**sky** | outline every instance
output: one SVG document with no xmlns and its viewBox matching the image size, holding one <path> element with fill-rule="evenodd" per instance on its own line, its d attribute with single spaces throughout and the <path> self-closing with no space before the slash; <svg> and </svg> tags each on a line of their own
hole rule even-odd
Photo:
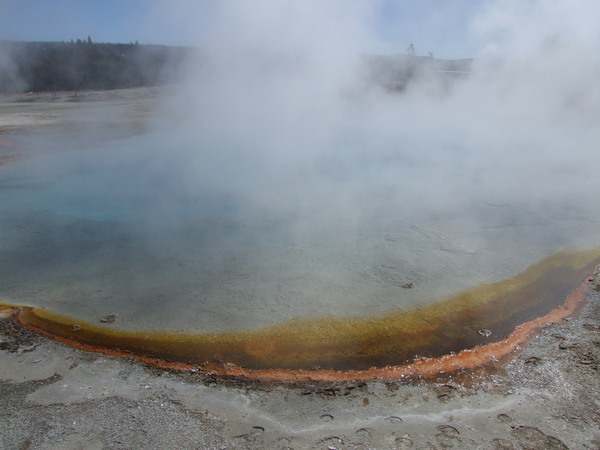
<svg viewBox="0 0 600 450">
<path fill-rule="evenodd" d="M 170 45 L 201 45 L 205 43 L 205 32 L 209 32 L 224 4 L 231 3 L 214 0 L 189 1 L 181 0 L 18 0 L 0 0 L 0 39 L 32 41 L 67 41 L 91 37 L 94 42 L 128 43 L 133 42 Z M 474 17 L 486 2 L 475 2 L 467 0 L 378 0 L 347 2 L 343 9 L 363 8 L 361 17 L 375 38 L 368 47 L 360 50 L 371 53 L 403 53 L 412 43 L 418 54 L 427 55 L 431 53 L 442 58 L 459 58 L 472 56 L 478 49 L 469 38 L 470 28 Z M 333 1 L 324 3 L 342 3 Z"/>
</svg>

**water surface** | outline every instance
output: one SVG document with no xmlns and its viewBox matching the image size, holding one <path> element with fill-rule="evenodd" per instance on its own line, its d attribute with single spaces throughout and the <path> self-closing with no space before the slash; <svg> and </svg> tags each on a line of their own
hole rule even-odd
<svg viewBox="0 0 600 450">
<path fill-rule="evenodd" d="M 381 316 L 430 305 L 474 286 L 515 276 L 531 264 L 564 248 L 591 248 L 599 242 L 598 212 L 584 202 L 548 197 L 534 203 L 515 197 L 506 202 L 501 191 L 488 190 L 450 205 L 443 201 L 469 180 L 466 173 L 452 185 L 439 185 L 440 167 L 403 161 L 385 165 L 393 175 L 372 174 L 370 166 L 322 159 L 310 180 L 286 171 L 276 176 L 265 175 L 251 158 L 238 160 L 230 172 L 196 170 L 198 163 L 187 151 L 162 147 L 165 136 L 148 135 L 81 152 L 66 152 L 25 160 L 0 168 L 0 299 L 39 307 L 96 324 L 106 314 L 118 314 L 118 322 L 100 326 L 134 330 L 166 330 L 199 333 L 256 329 L 297 319 Z M 235 177 L 245 164 L 255 177 Z"/>
</svg>

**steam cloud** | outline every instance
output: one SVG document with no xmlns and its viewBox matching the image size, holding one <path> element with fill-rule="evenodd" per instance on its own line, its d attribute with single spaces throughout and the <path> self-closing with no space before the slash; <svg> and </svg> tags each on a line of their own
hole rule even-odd
<svg viewBox="0 0 600 450">
<path fill-rule="evenodd" d="M 202 311 L 186 325 L 203 329 L 253 326 L 304 315 L 375 313 L 390 311 L 399 295 L 408 296 L 403 308 L 480 283 L 510 276 L 542 257 L 566 247 L 596 247 L 600 233 L 597 195 L 599 188 L 597 146 L 600 141 L 600 62 L 596 55 L 600 42 L 600 25 L 593 1 L 495 1 L 474 9 L 468 25 L 469 47 L 478 49 L 470 74 L 454 79 L 433 69 L 423 73 L 401 92 L 390 92 L 371 80 L 366 56 L 386 47 L 379 31 L 388 2 L 302 1 L 207 2 L 201 10 L 196 2 L 172 1 L 157 5 L 152 17 L 160 17 L 196 38 L 201 50 L 186 66 L 187 82 L 176 89 L 156 117 L 156 131 L 106 153 L 108 166 L 134 165 L 127 158 L 133 151 L 143 155 L 144 164 L 126 175 L 142 199 L 134 232 L 147 237 L 148 255 L 174 258 L 191 267 L 185 276 L 202 284 L 202 299 L 192 299 L 190 284 L 180 283 L 169 291 L 172 298 L 182 297 L 186 308 Z M 140 271 L 128 271 L 114 291 L 142 296 L 165 287 L 165 279 L 187 269 L 166 270 L 159 264 L 144 277 Z M 223 213 L 227 218 L 200 222 L 181 213 L 201 203 L 203 210 Z M 164 233 L 193 227 L 199 244 L 191 248 Z M 409 293 L 400 286 L 412 280 L 421 288 Z M 157 323 L 165 323 L 164 310 L 159 308 Z M 103 192 L 119 197 L 107 182 Z M 131 261 L 143 266 L 145 255 Z"/>
<path fill-rule="evenodd" d="M 364 2 L 350 7 L 346 2 L 264 2 L 259 6 L 233 1 L 215 6 L 213 27 L 202 32 L 205 52 L 199 62 L 190 64 L 190 82 L 169 106 L 187 119 L 172 131 L 169 155 L 174 156 L 178 182 L 191 192 L 212 193 L 235 203 L 240 223 L 261 222 L 253 229 L 236 232 L 232 246 L 238 249 L 253 241 L 253 257 L 244 260 L 258 279 L 280 279 L 289 289 L 291 276 L 309 271 L 312 288 L 298 286 L 294 298 L 304 306 L 291 315 L 338 313 L 346 308 L 372 313 L 391 307 L 375 298 L 399 296 L 398 286 L 409 279 L 418 282 L 422 296 L 406 301 L 418 303 L 479 282 L 509 277 L 537 259 L 566 247 L 595 247 L 598 241 L 598 212 L 594 206 L 599 183 L 593 154 L 600 137 L 594 118 L 599 107 L 598 60 L 591 56 L 598 41 L 597 24 L 581 26 L 583 11 L 593 10 L 591 2 L 490 2 L 473 17 L 468 29 L 480 49 L 468 77 L 452 82 L 434 70 L 424 73 L 401 93 L 391 93 L 370 82 L 364 55 L 380 45 L 375 29 L 379 3 Z M 255 296 L 277 296 L 274 292 L 258 288 Z M 221 240 L 218 247 L 226 255 L 228 246 Z"/>
<path fill-rule="evenodd" d="M 363 2 L 349 7 L 346 2 L 266 2 L 258 6 L 234 1 L 214 5 L 212 28 L 202 31 L 205 55 L 196 66 L 190 65 L 190 82 L 170 106 L 187 118 L 173 138 L 185 156 L 184 180 L 193 188 L 230 190 L 255 207 L 280 208 L 346 208 L 347 214 L 360 215 L 380 202 L 407 212 L 463 210 L 475 201 L 538 208 L 545 202 L 573 206 L 589 204 L 598 184 L 592 155 L 599 136 L 595 121 L 599 106 L 598 61 L 593 55 L 599 40 L 596 20 L 587 16 L 594 6 L 589 2 L 490 2 L 470 20 L 470 33 L 480 49 L 468 78 L 447 86 L 438 74 L 430 74 L 411 84 L 403 94 L 391 94 L 368 83 L 363 56 L 370 49 L 381 47 L 374 29 L 380 2 Z M 195 16 L 183 2 L 180 10 L 193 21 Z"/>
</svg>

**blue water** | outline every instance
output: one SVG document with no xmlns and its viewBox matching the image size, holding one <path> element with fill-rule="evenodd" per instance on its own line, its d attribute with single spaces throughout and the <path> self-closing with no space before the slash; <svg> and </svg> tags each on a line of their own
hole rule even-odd
<svg viewBox="0 0 600 450">
<path fill-rule="evenodd" d="M 41 156 L 0 167 L 0 300 L 41 306 L 60 313 L 95 322 L 106 314 L 119 314 L 118 327 L 204 331 L 253 328 L 299 317 L 379 314 L 418 306 L 474 285 L 510 277 L 541 258 L 569 246 L 594 247 L 598 241 L 598 214 L 595 210 L 549 203 L 532 208 L 529 204 L 461 199 L 448 206 L 449 190 L 457 187 L 439 182 L 440 168 L 390 166 L 388 160 L 383 169 L 321 162 L 307 173 L 294 166 L 279 172 L 244 153 L 237 159 L 215 151 L 198 154 L 183 147 L 159 146 L 171 140 L 150 135 L 92 149 Z M 415 289 L 401 288 L 407 282 L 414 283 Z"/>
<path fill-rule="evenodd" d="M 223 196 L 183 192 L 177 188 L 177 181 L 170 172 L 150 169 L 144 164 L 143 151 L 117 147 L 83 153 L 71 152 L 41 157 L 3 167 L 0 183 L 0 207 L 6 211 L 12 209 L 26 209 L 43 213 L 53 213 L 74 219 L 86 219 L 113 222 L 132 222 L 146 217 L 148 212 L 160 207 L 173 214 L 186 215 L 223 213 L 232 207 Z M 125 159 L 123 153 L 129 153 Z"/>
</svg>

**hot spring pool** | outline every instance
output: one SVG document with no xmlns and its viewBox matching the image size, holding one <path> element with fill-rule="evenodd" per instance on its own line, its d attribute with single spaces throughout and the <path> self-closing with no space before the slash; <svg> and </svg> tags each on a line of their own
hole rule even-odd
<svg viewBox="0 0 600 450">
<path fill-rule="evenodd" d="M 90 323 L 99 329 L 204 335 L 259 333 L 252 338 L 267 350 L 274 335 L 284 342 L 289 329 L 335 341 L 337 333 L 356 336 L 343 327 L 392 330 L 430 324 L 429 333 L 448 326 L 434 326 L 436 305 L 458 293 L 515 276 L 532 264 L 565 248 L 590 248 L 599 242 L 598 212 L 578 204 L 547 199 L 536 207 L 515 197 L 512 202 L 490 192 L 464 199 L 451 206 L 435 198 L 452 196 L 452 186 L 436 184 L 441 174 L 436 167 L 414 165 L 394 169 L 394 176 L 376 178 L 359 169 L 320 170 L 317 178 L 294 177 L 291 171 L 280 177 L 242 177 L 223 169 L 223 161 L 198 171 L 186 152 L 161 153 L 153 145 L 153 136 L 145 136 L 84 152 L 70 152 L 39 157 L 0 167 L 0 301 L 39 307 L 79 323 Z M 509 333 L 512 325 L 560 304 L 600 256 L 598 251 L 549 262 L 544 268 L 579 266 L 560 280 L 551 274 L 541 283 L 535 274 L 519 280 L 520 286 L 537 285 L 537 295 L 546 296 L 551 289 L 557 296 L 548 307 L 538 298 L 529 313 L 509 311 L 510 320 L 496 334 Z M 456 318 L 472 321 L 451 327 L 465 328 L 459 346 L 481 343 L 477 329 L 486 326 L 485 308 Z M 357 364 L 347 355 L 338 357 L 335 349 L 320 350 L 316 344 L 312 351 L 324 355 L 316 364 L 348 369 Z M 416 355 L 403 350 L 385 350 L 392 360 L 367 352 L 359 367 L 390 363 L 394 358 L 409 359 Z M 355 354 L 372 338 L 369 331 L 335 345 L 351 347 L 356 337 Z M 431 316 L 406 319 L 406 313 L 428 306 Z M 270 355 L 271 362 L 284 368 L 291 364 Z M 385 317 L 404 317 L 402 324 L 385 322 Z M 102 318 L 113 313 L 118 319 L 113 323 L 102 323 Z M 517 304 L 520 293 L 506 303 L 508 309 Z M 214 351 L 215 358 L 227 353 L 223 349 Z M 255 162 L 243 160 L 251 172 Z M 240 356 L 240 364 L 255 364 Z M 474 289 L 475 297 L 489 295 Z M 308 369 L 314 361 L 300 364 Z"/>
</svg>

